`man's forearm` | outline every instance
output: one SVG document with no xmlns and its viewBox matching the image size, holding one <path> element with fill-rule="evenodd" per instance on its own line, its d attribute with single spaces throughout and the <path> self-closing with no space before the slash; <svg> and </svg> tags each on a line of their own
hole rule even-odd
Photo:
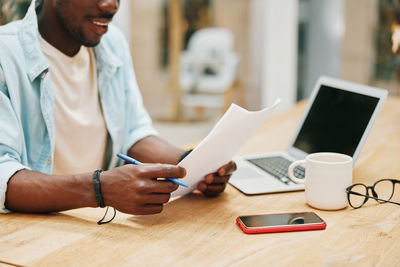
<svg viewBox="0 0 400 267">
<path fill-rule="evenodd" d="M 21 170 L 12 176 L 8 183 L 6 195 L 6 208 L 14 211 L 36 213 L 42 213 L 72 209 L 86 207 L 98 207 L 95 199 L 92 178 L 92 173 L 64 176 L 48 175 L 33 171 L 25 170 Z"/>
<path fill-rule="evenodd" d="M 128 154 L 132 157 L 140 161 L 148 163 L 158 163 L 177 164 L 183 154 L 184 154 L 185 150 L 173 146 L 167 142 L 160 138 L 155 136 L 149 136 L 144 138 L 136 143 L 129 149 Z"/>
</svg>

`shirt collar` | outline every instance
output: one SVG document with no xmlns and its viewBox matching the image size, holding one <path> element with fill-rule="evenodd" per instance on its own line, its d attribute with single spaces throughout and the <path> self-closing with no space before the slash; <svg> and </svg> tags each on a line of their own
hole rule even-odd
<svg viewBox="0 0 400 267">
<path fill-rule="evenodd" d="M 96 64 L 101 68 L 104 66 L 110 68 L 115 69 L 119 67 L 123 64 L 121 59 L 113 53 L 109 47 L 106 43 L 104 39 L 105 36 L 103 36 L 101 41 L 94 49 L 95 54 L 96 58 Z M 109 27 L 114 27 L 111 25 L 109 25 Z"/>
<path fill-rule="evenodd" d="M 21 30 L 19 33 L 19 37 L 20 41 L 24 54 L 26 62 L 27 69 L 27 73 L 31 81 L 33 81 L 40 75 L 44 72 L 48 72 L 49 65 L 45 57 L 42 52 L 38 53 L 41 49 L 38 39 L 39 34 L 37 16 L 35 8 L 36 6 L 36 0 L 33 0 L 30 5 L 28 10 L 25 16 L 22 20 Z"/>
</svg>

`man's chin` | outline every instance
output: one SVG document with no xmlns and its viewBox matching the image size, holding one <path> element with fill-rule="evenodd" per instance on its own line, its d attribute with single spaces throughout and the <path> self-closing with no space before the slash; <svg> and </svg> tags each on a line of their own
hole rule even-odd
<svg viewBox="0 0 400 267">
<path fill-rule="evenodd" d="M 98 45 L 100 43 L 102 36 L 86 34 L 88 35 L 84 36 L 86 35 L 81 35 L 80 42 L 83 46 L 88 47 L 94 47 Z"/>
<path fill-rule="evenodd" d="M 100 40 L 99 40 L 95 42 L 88 42 L 90 41 L 84 42 L 83 41 L 83 46 L 87 47 L 91 47 L 89 48 L 97 46 L 100 42 Z"/>
<path fill-rule="evenodd" d="M 85 36 L 84 34 L 80 34 L 80 35 L 75 36 L 74 40 L 81 45 L 87 47 L 94 47 L 98 45 L 100 43 L 101 37 L 97 36 L 95 37 L 92 36 L 92 37 Z"/>
</svg>

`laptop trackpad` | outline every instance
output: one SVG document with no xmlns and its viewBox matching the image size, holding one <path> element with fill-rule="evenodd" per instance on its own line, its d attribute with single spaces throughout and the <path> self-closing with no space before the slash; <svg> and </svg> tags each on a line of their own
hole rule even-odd
<svg viewBox="0 0 400 267">
<path fill-rule="evenodd" d="M 246 194 L 260 194 L 264 193 L 273 192 L 292 191 L 289 186 L 279 181 L 275 178 L 266 176 L 266 174 L 263 175 L 252 169 L 251 168 L 241 167 L 234 172 L 229 182 L 232 185 L 241 191 Z"/>
<path fill-rule="evenodd" d="M 244 167 L 240 167 L 242 168 L 238 168 L 233 174 L 231 178 L 231 180 L 234 179 L 241 179 L 259 177 L 263 177 L 263 175 L 258 172 L 257 172 L 250 168 Z"/>
</svg>

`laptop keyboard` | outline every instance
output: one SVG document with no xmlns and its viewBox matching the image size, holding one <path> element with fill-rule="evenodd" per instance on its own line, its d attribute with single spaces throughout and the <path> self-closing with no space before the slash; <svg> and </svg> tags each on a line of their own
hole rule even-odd
<svg viewBox="0 0 400 267">
<path fill-rule="evenodd" d="M 288 185 L 292 182 L 288 176 L 288 169 L 292 161 L 289 160 L 280 156 L 276 156 L 272 157 L 268 157 L 251 159 L 246 160 L 267 172 L 276 178 L 280 181 Z M 294 168 L 294 173 L 297 178 L 304 178 L 305 171 L 303 166 L 298 166 Z"/>
</svg>

